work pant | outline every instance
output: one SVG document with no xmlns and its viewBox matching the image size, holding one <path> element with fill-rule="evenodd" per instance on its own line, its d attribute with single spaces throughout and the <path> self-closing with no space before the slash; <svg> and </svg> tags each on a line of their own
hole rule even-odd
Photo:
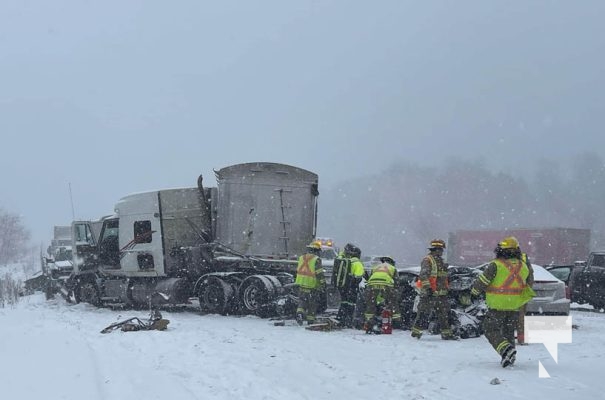
<svg viewBox="0 0 605 400">
<path fill-rule="evenodd" d="M 341 300 L 337 316 L 337 318 L 341 326 L 351 328 L 353 327 L 353 319 L 355 311 L 355 305 L 357 298 L 358 287 L 350 287 L 340 288 L 339 289 Z"/>
<path fill-rule="evenodd" d="M 397 295 L 397 291 L 394 287 L 384 286 L 373 286 L 367 285 L 364 292 L 365 302 L 365 320 L 368 321 L 377 315 L 379 302 L 383 301 L 384 307 L 392 312 L 393 320 L 401 318 L 399 303 L 399 296 Z"/>
<path fill-rule="evenodd" d="M 518 322 L 519 316 L 518 311 L 505 311 L 489 309 L 486 314 L 483 321 L 483 327 L 485 336 L 494 349 L 501 355 L 504 350 L 509 344 L 514 346 L 515 344 L 514 332 Z"/>
<path fill-rule="evenodd" d="M 524 325 L 524 320 L 526 312 L 526 305 L 524 304 L 519 310 L 519 316 L 517 326 L 517 342 L 520 344 L 525 344 Z"/>
<path fill-rule="evenodd" d="M 314 289 L 299 288 L 299 300 L 297 309 L 296 314 L 302 314 L 303 318 L 310 323 L 314 322 L 316 317 L 316 312 L 318 304 L 318 291 Z"/>
<path fill-rule="evenodd" d="M 421 333 L 423 330 L 428 328 L 429 320 L 432 311 L 434 311 L 438 319 L 440 330 L 442 336 L 452 334 L 449 317 L 450 311 L 450 307 L 447 295 L 436 296 L 430 295 L 420 296 L 420 300 L 417 309 L 416 319 L 412 328 L 412 332 Z"/>
</svg>

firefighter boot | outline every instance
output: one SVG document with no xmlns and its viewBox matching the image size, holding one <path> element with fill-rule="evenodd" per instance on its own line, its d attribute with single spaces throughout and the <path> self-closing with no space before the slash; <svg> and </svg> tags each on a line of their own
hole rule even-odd
<svg viewBox="0 0 605 400">
<path fill-rule="evenodd" d="M 501 355 L 502 359 L 501 360 L 501 366 L 504 368 L 508 367 L 513 365 L 516 359 L 516 350 L 514 346 L 510 344 L 508 344 L 503 350 Z"/>
<path fill-rule="evenodd" d="M 374 316 L 364 324 L 365 333 L 368 334 L 380 334 L 382 333 L 381 328 L 382 323 L 381 319 L 376 316 Z"/>
<path fill-rule="evenodd" d="M 412 327 L 412 330 L 411 335 L 413 338 L 420 339 L 422 335 L 422 330 L 416 327 Z"/>
<path fill-rule="evenodd" d="M 353 320 L 355 309 L 355 305 L 348 302 L 341 302 L 339 310 L 336 318 L 339 322 L 339 326 L 345 328 L 353 328 Z"/>
<path fill-rule="evenodd" d="M 441 333 L 441 338 L 444 340 L 459 340 L 459 338 L 456 334 L 455 336 L 452 331 L 448 329 L 449 330 L 443 330 Z"/>
</svg>

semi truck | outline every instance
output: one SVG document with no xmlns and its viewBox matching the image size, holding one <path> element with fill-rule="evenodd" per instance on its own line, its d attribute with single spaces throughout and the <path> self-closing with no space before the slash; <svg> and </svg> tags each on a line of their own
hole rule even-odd
<svg viewBox="0 0 605 400">
<path fill-rule="evenodd" d="M 283 298 L 293 286 L 298 257 L 316 235 L 317 215 L 318 177 L 315 173 L 289 165 L 265 162 L 255 162 L 229 166 L 215 171 L 217 187 L 204 187 L 201 174 L 195 187 L 159 190 L 128 195 L 117 202 L 113 214 L 96 221 L 73 221 L 71 230 L 74 270 L 67 285 L 74 300 L 98 305 L 117 304 L 140 306 L 154 302 L 173 305 L 186 304 L 197 298 L 202 311 L 211 313 L 272 315 L 283 305 Z"/>
<path fill-rule="evenodd" d="M 498 242 L 507 236 L 515 236 L 519 241 L 521 250 L 528 254 L 532 263 L 540 265 L 567 265 L 579 260 L 585 260 L 590 250 L 590 239 L 591 233 L 589 229 L 555 227 L 551 228 L 529 228 L 490 230 L 460 230 L 449 233 L 447 247 L 447 260 L 451 265 L 468 266 L 475 266 L 488 261 L 494 258 L 494 250 Z"/>
<path fill-rule="evenodd" d="M 38 289 L 43 289 L 48 299 L 52 298 L 57 293 L 68 294 L 64 290 L 65 282 L 73 271 L 71 229 L 69 225 L 53 226 L 53 236 L 45 254 L 41 254 L 41 272 L 31 279 L 26 280 L 26 287 Z"/>
</svg>

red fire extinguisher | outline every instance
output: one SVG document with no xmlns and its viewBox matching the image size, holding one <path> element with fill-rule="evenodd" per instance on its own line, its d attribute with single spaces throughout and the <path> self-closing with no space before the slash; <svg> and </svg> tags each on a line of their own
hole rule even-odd
<svg viewBox="0 0 605 400">
<path fill-rule="evenodd" d="M 381 328 L 381 333 L 384 334 L 392 334 L 392 313 L 391 311 L 387 309 L 383 309 L 382 313 L 381 314 L 382 321 Z"/>
</svg>

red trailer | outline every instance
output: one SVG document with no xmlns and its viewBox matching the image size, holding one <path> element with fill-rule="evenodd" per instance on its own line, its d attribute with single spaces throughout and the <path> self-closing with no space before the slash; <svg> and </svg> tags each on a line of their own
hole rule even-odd
<svg viewBox="0 0 605 400">
<path fill-rule="evenodd" d="M 491 230 L 462 230 L 450 232 L 447 247 L 447 260 L 450 265 L 467 266 L 475 266 L 489 261 L 494 258 L 494 250 L 498 242 L 507 236 L 515 236 L 519 241 L 521 250 L 527 253 L 532 263 L 540 265 L 567 265 L 572 264 L 576 261 L 586 259 L 590 250 L 590 229 L 564 228 L 557 227 L 555 228 L 534 228 Z"/>
</svg>

